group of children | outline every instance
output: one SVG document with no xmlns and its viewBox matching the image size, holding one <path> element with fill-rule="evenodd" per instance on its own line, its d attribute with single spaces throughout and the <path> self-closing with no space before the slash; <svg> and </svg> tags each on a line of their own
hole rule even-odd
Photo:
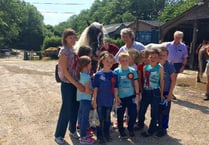
<svg viewBox="0 0 209 145">
<path fill-rule="evenodd" d="M 99 58 L 98 65 L 98 71 L 91 78 L 90 73 L 91 67 L 91 60 L 89 56 L 81 56 L 78 61 L 79 77 L 79 81 L 85 88 L 85 92 L 77 91 L 77 99 L 80 103 L 78 117 L 78 123 L 80 127 L 80 144 L 92 144 L 96 141 L 92 137 L 87 134 L 86 131 L 89 126 L 88 118 L 91 107 L 97 110 L 99 122 L 99 126 L 97 129 L 97 139 L 101 145 L 106 141 L 110 141 L 112 139 L 110 135 L 111 117 L 111 112 L 114 105 L 116 106 L 118 130 L 121 138 L 133 137 L 135 136 L 134 129 L 141 129 L 144 127 L 145 115 L 148 105 L 151 105 L 151 121 L 147 132 L 142 132 L 142 136 L 147 137 L 152 135 L 156 132 L 158 137 L 164 136 L 168 127 L 169 115 L 172 94 L 175 84 L 175 80 L 173 76 L 175 72 L 173 65 L 167 62 L 168 50 L 165 48 L 158 49 L 144 50 L 139 53 L 133 49 L 127 52 L 120 52 L 118 60 L 119 66 L 112 71 L 112 65 L 116 63 L 113 55 L 107 52 L 102 53 Z M 128 118 L 128 136 L 126 133 L 123 122 L 125 112 L 127 112 Z M 137 126 L 135 126 L 137 120 Z"/>
</svg>

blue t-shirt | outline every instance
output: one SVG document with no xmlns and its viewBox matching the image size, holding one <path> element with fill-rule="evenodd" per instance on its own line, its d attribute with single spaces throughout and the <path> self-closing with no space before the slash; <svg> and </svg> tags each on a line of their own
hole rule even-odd
<svg viewBox="0 0 209 145">
<path fill-rule="evenodd" d="M 171 83 L 171 78 L 170 78 L 173 73 L 175 73 L 175 69 L 173 65 L 174 64 L 172 64 L 167 61 L 163 66 L 164 68 L 164 92 L 169 92 Z"/>
<path fill-rule="evenodd" d="M 90 89 L 92 89 L 91 80 L 91 78 L 89 74 L 85 73 L 80 73 L 80 77 L 79 82 L 80 83 L 83 85 L 84 85 L 88 82 L 90 82 Z M 77 88 L 77 101 L 86 100 L 90 100 L 91 101 L 92 100 L 92 96 L 89 94 L 87 94 L 83 92 L 80 92 Z"/>
<path fill-rule="evenodd" d="M 145 70 L 144 74 L 145 72 L 144 81 L 144 88 L 147 89 L 156 89 L 160 88 L 160 64 L 158 64 L 153 67 L 152 68 L 150 64 L 149 64 L 145 66 Z"/>
<path fill-rule="evenodd" d="M 138 75 L 136 70 L 134 68 L 130 67 L 129 66 L 127 70 L 124 70 L 120 67 L 119 67 L 114 70 L 117 73 L 118 77 L 118 90 L 119 96 L 120 98 L 124 98 L 132 96 L 135 94 L 134 84 L 134 80 L 138 79 Z"/>
<path fill-rule="evenodd" d="M 98 88 L 97 97 L 97 106 L 103 107 L 101 106 L 108 107 L 112 107 L 114 98 L 114 88 L 118 88 L 117 74 L 114 72 L 113 71 L 109 72 L 105 72 L 102 70 L 101 70 L 97 72 L 96 73 L 93 80 L 93 88 Z"/>
</svg>

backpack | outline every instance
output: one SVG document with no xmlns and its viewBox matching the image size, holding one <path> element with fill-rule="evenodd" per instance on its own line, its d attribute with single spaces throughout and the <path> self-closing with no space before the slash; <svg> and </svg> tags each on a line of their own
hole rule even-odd
<svg viewBox="0 0 209 145">
<path fill-rule="evenodd" d="M 57 83 L 61 83 L 62 82 L 59 76 L 58 71 L 58 64 L 56 64 L 55 69 L 55 79 Z"/>
</svg>

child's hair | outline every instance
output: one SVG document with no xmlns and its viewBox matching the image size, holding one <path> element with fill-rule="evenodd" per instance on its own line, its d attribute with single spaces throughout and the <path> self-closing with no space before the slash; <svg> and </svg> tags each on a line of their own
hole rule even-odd
<svg viewBox="0 0 209 145">
<path fill-rule="evenodd" d="M 79 80 L 80 78 L 80 72 L 82 72 L 83 68 L 87 67 L 91 62 L 91 58 L 88 56 L 81 56 L 78 60 L 78 73 L 79 71 L 78 76 Z"/>
<path fill-rule="evenodd" d="M 92 49 L 88 46 L 83 45 L 83 46 L 80 47 L 78 51 L 78 55 L 79 57 L 83 56 L 87 56 L 91 55 L 92 51 Z"/>
<path fill-rule="evenodd" d="M 120 62 L 120 59 L 125 57 L 130 57 L 128 52 L 122 52 L 120 53 L 118 58 L 120 58 L 118 59 Z"/>
<path fill-rule="evenodd" d="M 100 53 L 98 64 L 97 71 L 98 71 L 104 67 L 102 62 L 104 59 L 109 57 L 110 58 L 114 60 L 115 62 L 114 56 L 107 51 L 102 51 L 104 52 Z"/>
<path fill-rule="evenodd" d="M 160 56 L 160 53 L 158 49 L 151 49 L 149 50 L 148 51 L 149 55 L 154 54 L 158 54 L 156 55 Z"/>
<path fill-rule="evenodd" d="M 139 57 L 139 53 L 136 49 L 132 48 L 128 50 L 128 53 L 131 58 L 133 58 L 135 64 L 136 63 L 137 65 L 137 61 Z"/>
<path fill-rule="evenodd" d="M 148 58 L 149 52 L 148 50 L 143 50 L 139 52 L 139 56 L 137 60 L 137 64 L 143 63 L 142 60 L 142 58 Z"/>
<path fill-rule="evenodd" d="M 167 52 L 168 55 L 169 53 L 169 52 L 167 48 L 166 47 L 162 47 L 157 50 L 160 52 Z"/>
</svg>

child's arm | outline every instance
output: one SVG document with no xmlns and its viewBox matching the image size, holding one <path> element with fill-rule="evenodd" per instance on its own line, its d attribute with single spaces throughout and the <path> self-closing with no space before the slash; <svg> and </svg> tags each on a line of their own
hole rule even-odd
<svg viewBox="0 0 209 145">
<path fill-rule="evenodd" d="M 84 87 L 85 85 L 85 92 L 86 94 L 90 94 L 91 95 L 93 91 L 90 89 L 90 81 L 86 83 L 85 83 Z"/>
<path fill-rule="evenodd" d="M 116 105 L 120 105 L 121 101 L 118 94 L 118 88 L 114 88 L 114 93 L 115 101 Z"/>
<path fill-rule="evenodd" d="M 139 79 L 138 77 L 139 88 L 139 92 L 141 92 L 142 88 L 143 84 L 142 86 L 142 80 L 141 76 L 142 76 L 140 71 L 138 71 L 138 75 Z"/>
<path fill-rule="evenodd" d="M 139 84 L 138 80 L 134 80 L 134 86 L 136 95 L 136 99 L 137 105 L 140 101 L 140 95 L 139 88 Z"/>
<path fill-rule="evenodd" d="M 175 72 L 174 74 L 173 72 L 170 76 L 171 81 L 169 93 L 167 99 L 169 101 L 171 101 L 173 92 L 176 82 Z"/>
<path fill-rule="evenodd" d="M 163 93 L 164 89 L 164 69 L 162 65 L 160 68 L 160 89 L 161 99 L 164 99 Z"/>
<path fill-rule="evenodd" d="M 96 101 L 97 94 L 98 90 L 97 86 L 96 88 L 93 89 L 93 107 L 95 110 L 97 106 Z"/>
</svg>

